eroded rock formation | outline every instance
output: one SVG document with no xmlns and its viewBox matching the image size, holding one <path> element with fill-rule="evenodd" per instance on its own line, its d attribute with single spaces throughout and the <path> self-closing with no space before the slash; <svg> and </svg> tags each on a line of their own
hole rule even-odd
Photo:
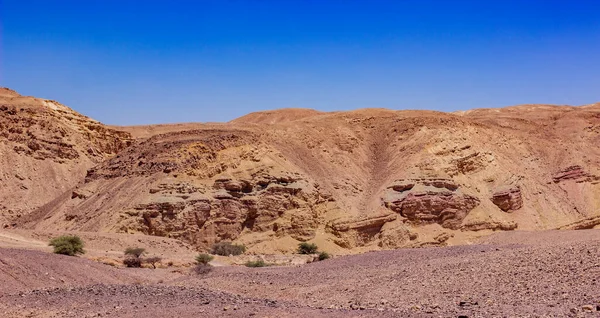
<svg viewBox="0 0 600 318">
<path fill-rule="evenodd" d="M 586 218 L 585 218 L 569 224 L 558 227 L 557 228 L 557 229 L 562 230 L 575 230 L 592 229 L 597 227 L 600 226 L 600 216 L 594 216 Z"/>
<path fill-rule="evenodd" d="M 479 200 L 472 196 L 462 193 L 458 190 L 459 186 L 449 179 L 404 179 L 397 181 L 388 187 L 388 191 L 385 194 L 383 201 L 386 207 L 406 218 L 415 224 L 437 223 L 446 228 L 455 229 L 459 229 L 462 221 L 471 210 L 479 204 Z"/>
<path fill-rule="evenodd" d="M 148 203 L 139 204 L 125 213 L 130 216 L 137 216 L 138 224 L 134 229 L 152 235 L 166 236 L 181 239 L 202 248 L 209 248 L 213 243 L 224 240 L 236 240 L 244 230 L 254 232 L 271 232 L 276 236 L 288 235 L 300 241 L 305 241 L 314 238 L 316 229 L 322 220 L 320 218 L 325 209 L 324 204 L 329 201 L 311 184 L 298 176 L 289 174 L 275 176 L 262 173 L 246 180 L 217 177 L 212 187 L 202 189 L 189 184 L 161 185 L 157 188 L 151 190 L 152 194 L 148 199 Z M 131 223 L 123 227 L 124 232 L 131 228 Z"/>
<path fill-rule="evenodd" d="M 346 248 L 351 248 L 359 246 L 364 246 L 379 237 L 380 233 L 386 232 L 385 237 L 387 237 L 386 242 L 381 244 L 388 246 L 394 244 L 402 245 L 408 236 L 408 231 L 404 235 L 403 230 L 398 227 L 405 228 L 399 224 L 393 229 L 389 226 L 384 230 L 385 225 L 397 219 L 397 215 L 390 213 L 387 214 L 377 215 L 363 217 L 338 219 L 328 224 L 328 229 L 337 236 L 336 244 Z M 399 239 L 394 243 L 389 242 L 392 237 Z"/>
<path fill-rule="evenodd" d="M 558 183 L 569 180 L 573 180 L 579 183 L 586 182 L 592 182 L 596 183 L 600 182 L 600 176 L 593 175 L 585 170 L 582 166 L 578 165 L 574 165 L 563 169 L 553 175 L 553 182 Z"/>
<path fill-rule="evenodd" d="M 493 192 L 491 200 L 497 206 L 504 212 L 512 212 L 521 209 L 523 202 L 520 187 L 516 186 L 511 187 L 505 187 L 497 189 Z"/>
</svg>

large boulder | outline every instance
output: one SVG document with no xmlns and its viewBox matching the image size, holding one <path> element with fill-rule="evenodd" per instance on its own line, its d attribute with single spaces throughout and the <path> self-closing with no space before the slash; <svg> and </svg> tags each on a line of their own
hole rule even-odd
<svg viewBox="0 0 600 318">
<path fill-rule="evenodd" d="M 505 187 L 497 189 L 492 193 L 491 201 L 503 211 L 506 212 L 512 212 L 521 209 L 523 205 L 523 202 L 520 187 L 516 186 L 510 187 Z"/>
</svg>

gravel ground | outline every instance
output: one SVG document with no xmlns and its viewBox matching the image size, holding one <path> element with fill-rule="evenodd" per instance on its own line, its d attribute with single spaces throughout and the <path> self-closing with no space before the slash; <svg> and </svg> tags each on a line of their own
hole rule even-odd
<svg viewBox="0 0 600 318">
<path fill-rule="evenodd" d="M 0 295 L 0 312 L 6 317 L 96 317 L 100 316 L 121 317 L 162 317 L 167 316 L 190 317 L 204 316 L 265 317 L 544 317 L 600 317 L 600 230 L 570 232 L 510 233 L 506 241 L 511 244 L 502 244 L 502 237 L 496 237 L 482 244 L 442 248 L 404 249 L 343 257 L 297 267 L 246 268 L 242 267 L 218 267 L 205 276 L 183 275 L 160 283 L 148 281 L 142 284 L 129 283 L 104 285 L 95 283 L 45 289 L 35 288 Z"/>
</svg>

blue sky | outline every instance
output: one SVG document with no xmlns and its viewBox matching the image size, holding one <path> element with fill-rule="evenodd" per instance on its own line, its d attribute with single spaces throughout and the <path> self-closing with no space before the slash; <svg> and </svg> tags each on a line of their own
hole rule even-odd
<svg viewBox="0 0 600 318">
<path fill-rule="evenodd" d="M 310 0 L 299 1 L 237 0 L 202 1 L 60 0 L 0 0 L 0 85 L 12 88 L 23 94 L 58 100 L 82 113 L 109 124 L 146 124 L 150 123 L 226 121 L 253 111 L 290 107 L 313 108 L 326 111 L 376 107 L 396 109 L 426 109 L 448 111 L 529 103 L 545 103 L 578 105 L 600 101 L 600 1 L 462 1 L 400 0 L 396 1 Z"/>
</svg>

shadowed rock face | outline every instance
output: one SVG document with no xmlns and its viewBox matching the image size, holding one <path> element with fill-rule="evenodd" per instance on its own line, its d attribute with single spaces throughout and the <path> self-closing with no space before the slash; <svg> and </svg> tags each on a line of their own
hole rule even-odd
<svg viewBox="0 0 600 318">
<path fill-rule="evenodd" d="M 494 204 L 499 207 L 502 211 L 506 212 L 510 212 L 515 211 L 521 209 L 523 203 L 522 198 L 521 191 L 519 187 L 508 187 L 510 188 L 499 189 L 494 192 L 491 199 Z"/>
<path fill-rule="evenodd" d="M 388 190 L 383 199 L 385 206 L 391 210 L 398 213 L 403 217 L 416 224 L 429 223 L 437 223 L 446 228 L 457 229 L 460 227 L 462 221 L 471 210 L 479 204 L 479 200 L 469 195 L 463 194 L 458 191 L 458 186 L 449 179 L 406 179 L 397 181 L 393 184 L 388 186 Z"/>
</svg>

